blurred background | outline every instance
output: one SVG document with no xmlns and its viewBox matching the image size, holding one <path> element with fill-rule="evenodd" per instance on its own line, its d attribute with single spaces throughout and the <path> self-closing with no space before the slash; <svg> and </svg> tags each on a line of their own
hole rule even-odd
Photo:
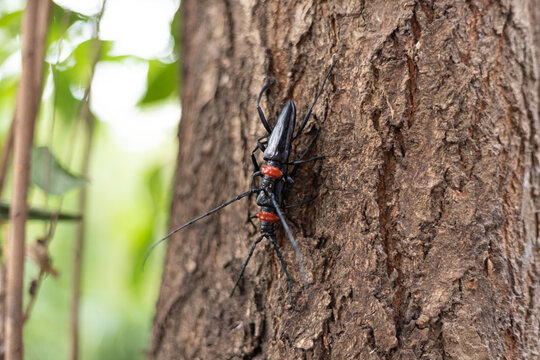
<svg viewBox="0 0 540 360">
<path fill-rule="evenodd" d="M 84 186 L 88 192 L 87 208 L 84 214 L 86 226 L 82 268 L 80 318 L 80 359 L 144 359 L 161 279 L 164 245 L 152 254 L 143 271 L 141 264 L 149 245 L 166 233 L 171 187 L 176 160 L 176 129 L 180 116 L 177 50 L 177 19 L 179 0 L 109 0 L 100 19 L 102 0 L 56 0 L 53 6 L 47 44 L 43 94 L 36 127 L 34 146 L 47 147 L 61 167 L 75 182 L 55 192 L 36 185 L 36 178 L 29 192 L 29 203 L 34 207 L 71 213 L 77 213 L 79 193 Z M 76 223 L 59 222 L 48 245 L 48 251 L 55 276 L 47 273 L 37 282 L 41 268 L 29 259 L 25 263 L 25 308 L 31 300 L 33 305 L 24 329 L 25 359 L 68 359 L 70 341 L 70 312 Z M 0 0 L 0 143 L 4 146 L 13 116 L 21 67 L 21 26 L 25 0 Z M 91 80 L 90 109 L 95 118 L 89 174 L 86 179 L 81 179 L 86 127 L 80 125 L 77 114 L 85 91 Z M 44 236 L 50 229 L 50 221 L 31 221 L 26 239 L 29 244 Z M 91 54 L 98 22 L 101 53 L 94 71 Z M 2 199 L 10 200 L 11 169 L 2 193 Z M 4 246 L 9 224 L 3 220 L 1 235 Z"/>
</svg>

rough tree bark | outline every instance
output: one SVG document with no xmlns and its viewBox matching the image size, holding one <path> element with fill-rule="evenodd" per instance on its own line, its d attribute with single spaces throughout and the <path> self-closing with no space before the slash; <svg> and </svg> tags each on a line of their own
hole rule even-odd
<svg viewBox="0 0 540 360">
<path fill-rule="evenodd" d="M 301 314 L 289 310 L 285 278 L 270 244 L 264 242 L 254 254 L 239 292 L 230 299 L 229 294 L 252 240 L 246 216 L 257 211 L 252 200 L 235 203 L 215 216 L 176 235 L 169 245 L 150 352 L 154 359 L 226 359 L 230 358 L 287 359 L 531 359 L 540 357 L 540 315 L 538 214 L 540 208 L 539 157 L 538 1 L 319 1 L 217 1 L 183 0 L 182 5 L 182 113 L 179 135 L 180 148 L 173 203 L 172 226 L 178 225 L 249 188 L 251 168 L 248 158 L 257 136 L 264 133 L 255 109 L 256 97 L 264 81 L 265 59 L 273 85 L 263 103 L 273 122 L 286 99 L 293 98 L 303 116 L 335 54 L 339 61 L 315 110 L 317 118 L 296 146 L 299 153 L 319 127 L 321 132 L 312 154 L 329 156 L 321 163 L 304 166 L 286 200 L 291 202 L 319 195 L 311 205 L 289 211 L 301 226 L 295 232 L 304 257 L 313 292 L 308 309 Z M 293 251 L 281 232 L 280 243 L 294 278 L 300 280 Z M 295 299 L 306 300 L 300 281 L 294 281 Z"/>
</svg>

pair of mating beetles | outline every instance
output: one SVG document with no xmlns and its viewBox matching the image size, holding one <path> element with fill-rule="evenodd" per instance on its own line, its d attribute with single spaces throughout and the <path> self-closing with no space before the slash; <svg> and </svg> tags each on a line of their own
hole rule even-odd
<svg viewBox="0 0 540 360">
<path fill-rule="evenodd" d="M 259 213 L 250 217 L 250 221 L 254 216 L 260 219 L 260 235 L 253 243 L 232 290 L 231 295 L 232 296 L 242 276 L 257 245 L 263 238 L 267 238 L 272 244 L 284 271 L 288 287 L 289 299 L 292 309 L 296 311 L 303 311 L 308 303 L 299 308 L 294 305 L 292 294 L 291 281 L 286 265 L 275 239 L 274 224 L 280 221 L 296 254 L 302 278 L 309 293 L 309 285 L 300 250 L 283 214 L 284 209 L 305 204 L 306 202 L 287 206 L 283 206 L 282 198 L 284 189 L 287 184 L 292 184 L 294 176 L 300 164 L 325 158 L 322 156 L 303 159 L 313 145 L 315 137 L 308 145 L 300 159 L 290 162 L 289 158 L 293 141 L 301 134 L 307 123 L 314 107 L 335 64 L 334 62 L 324 77 L 321 87 L 294 136 L 296 121 L 296 107 L 293 101 L 289 100 L 283 108 L 274 127 L 270 126 L 260 105 L 261 98 L 270 85 L 267 76 L 265 83 L 258 96 L 257 109 L 260 120 L 268 133 L 258 139 L 256 148 L 251 152 L 251 159 L 254 170 L 252 178 L 261 177 L 260 185 L 245 192 L 175 229 L 153 245 L 146 257 L 147 258 L 156 246 L 184 228 L 253 193 L 258 193 L 256 202 L 260 209 Z M 255 156 L 257 151 L 262 151 L 266 164 L 261 167 L 258 163 Z M 288 171 L 291 165 L 293 170 Z"/>
</svg>

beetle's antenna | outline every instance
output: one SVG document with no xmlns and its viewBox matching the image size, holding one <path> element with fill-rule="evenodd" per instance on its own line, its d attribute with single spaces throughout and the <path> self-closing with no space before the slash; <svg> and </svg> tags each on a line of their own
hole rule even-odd
<svg viewBox="0 0 540 360">
<path fill-rule="evenodd" d="M 298 160 L 302 160 L 307 154 L 311 149 L 320 132 L 320 129 L 318 128 L 316 133 L 314 137 L 313 137 L 308 145 Z M 289 175 L 292 179 L 296 173 L 301 163 L 296 163 L 293 168 L 289 174 Z"/>
<path fill-rule="evenodd" d="M 161 243 L 173 235 L 177 232 L 190 225 L 218 211 L 234 202 L 239 200 L 250 194 L 260 191 L 260 189 L 255 188 L 243 193 L 238 195 L 234 198 L 205 213 L 200 216 L 193 219 L 181 226 L 175 229 L 152 245 L 148 251 L 144 259 L 143 264 L 143 268 L 148 258 L 156 247 Z"/>
<path fill-rule="evenodd" d="M 318 99 L 322 93 L 324 89 L 325 84 L 335 65 L 337 61 L 338 60 L 334 60 L 330 68 L 326 74 L 324 78 L 320 89 L 315 99 L 309 108 L 308 111 L 304 117 L 304 118 L 301 125 L 298 130 L 296 135 L 293 137 L 292 141 L 293 141 L 300 135 L 307 123 L 312 112 L 312 110 L 316 103 Z"/>
<path fill-rule="evenodd" d="M 268 122 L 260 105 L 260 102 L 264 93 L 270 86 L 269 80 L 268 77 L 268 73 L 266 73 L 265 76 L 265 83 L 259 94 L 257 102 L 257 109 L 259 116 L 260 119 L 268 134 L 272 133 L 272 129 Z"/>
<path fill-rule="evenodd" d="M 296 254 L 297 259 L 299 266 L 301 275 L 309 296 L 309 291 L 310 287 L 301 252 L 295 239 L 288 225 L 277 201 L 275 195 L 272 191 L 268 191 L 267 194 L 271 199 L 272 203 L 281 222 L 292 246 Z"/>
<path fill-rule="evenodd" d="M 290 278 L 285 261 L 283 260 L 282 255 L 277 244 L 275 240 L 272 236 L 268 236 L 269 241 L 271 242 L 277 254 L 279 260 L 285 273 L 288 286 L 289 296 L 290 305 L 293 310 L 298 312 L 302 312 L 306 309 L 309 302 L 310 294 L 309 284 L 305 285 L 308 292 L 308 301 L 300 308 L 296 307 L 293 302 L 291 282 Z"/>
</svg>

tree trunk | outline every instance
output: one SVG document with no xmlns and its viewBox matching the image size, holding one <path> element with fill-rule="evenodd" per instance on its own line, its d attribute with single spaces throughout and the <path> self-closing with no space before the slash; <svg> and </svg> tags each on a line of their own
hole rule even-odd
<svg viewBox="0 0 540 360">
<path fill-rule="evenodd" d="M 318 195 L 313 203 L 287 211 L 300 227 L 292 227 L 304 258 L 312 293 L 306 312 L 291 312 L 285 278 L 279 262 L 268 241 L 259 244 L 234 297 L 228 297 L 255 235 L 245 218 L 259 210 L 252 200 L 242 200 L 175 235 L 169 245 L 150 352 L 155 359 L 301 359 L 532 359 L 540 356 L 539 215 L 540 206 L 538 45 L 540 41 L 538 1 L 357 1 L 269 1 L 259 2 L 182 0 L 182 119 L 179 132 L 180 145 L 170 227 L 175 227 L 250 188 L 252 168 L 248 156 L 264 129 L 257 117 L 256 102 L 267 66 L 272 86 L 261 102 L 272 125 L 286 100 L 294 99 L 300 120 L 317 93 L 334 54 L 338 62 L 314 111 L 316 115 L 297 142 L 291 159 L 295 160 L 320 128 L 320 133 L 309 156 L 327 155 L 322 162 L 304 164 L 285 200 L 290 204 Z M 278 239 L 293 280 L 293 297 L 300 305 L 307 300 L 294 251 L 280 229 Z"/>
</svg>

